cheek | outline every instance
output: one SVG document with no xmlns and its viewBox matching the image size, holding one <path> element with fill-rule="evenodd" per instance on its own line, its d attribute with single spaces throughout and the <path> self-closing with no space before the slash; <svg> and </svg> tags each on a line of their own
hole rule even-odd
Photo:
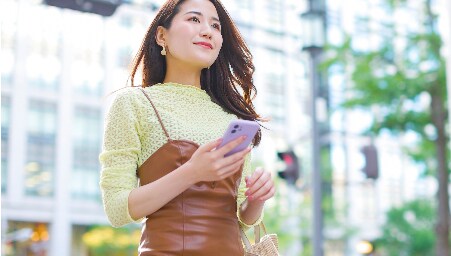
<svg viewBox="0 0 451 256">
<path fill-rule="evenodd" d="M 192 29 L 190 26 L 186 26 L 180 25 L 178 26 L 174 26 L 171 30 L 169 39 L 175 44 L 180 44 L 178 43 L 184 42 L 188 40 L 190 41 L 190 38 L 192 34 Z"/>
<path fill-rule="evenodd" d="M 217 47 L 218 45 L 217 50 L 218 48 L 217 53 L 218 55 L 219 53 L 222 48 L 223 41 L 222 37 L 218 40 L 217 45 Z"/>
<path fill-rule="evenodd" d="M 182 29 L 180 30 L 174 31 L 174 33 L 172 37 L 172 39 L 176 44 L 185 41 L 188 37 L 188 35 L 187 30 Z"/>
</svg>

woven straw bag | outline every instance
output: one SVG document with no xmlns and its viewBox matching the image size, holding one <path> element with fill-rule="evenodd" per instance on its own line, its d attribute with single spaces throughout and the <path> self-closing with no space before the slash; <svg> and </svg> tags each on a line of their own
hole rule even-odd
<svg viewBox="0 0 451 256">
<path fill-rule="evenodd" d="M 278 238 L 276 234 L 267 234 L 266 229 L 262 221 L 258 226 L 254 226 L 255 245 L 254 243 L 252 246 L 244 231 L 240 227 L 241 237 L 244 244 L 245 256 L 280 256 L 278 249 Z M 262 229 L 264 233 L 264 237 L 260 237 L 260 229 Z"/>
</svg>

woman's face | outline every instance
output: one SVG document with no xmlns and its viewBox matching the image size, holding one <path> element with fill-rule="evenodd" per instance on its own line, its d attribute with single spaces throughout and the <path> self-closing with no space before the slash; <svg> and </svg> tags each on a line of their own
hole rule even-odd
<svg viewBox="0 0 451 256">
<path fill-rule="evenodd" d="M 187 65 L 202 69 L 211 66 L 218 57 L 223 41 L 221 33 L 221 26 L 215 6 L 209 0 L 187 0 L 180 5 L 180 10 L 174 17 L 171 25 L 169 29 L 165 31 L 164 42 L 165 40 L 167 54 L 166 57 L 168 65 Z"/>
</svg>

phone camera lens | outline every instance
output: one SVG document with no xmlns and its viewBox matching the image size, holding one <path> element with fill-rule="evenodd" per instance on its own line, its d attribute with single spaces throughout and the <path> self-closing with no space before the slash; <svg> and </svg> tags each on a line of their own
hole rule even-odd
<svg viewBox="0 0 451 256">
<path fill-rule="evenodd" d="M 231 133 L 235 133 L 236 131 L 237 130 L 232 130 Z"/>
<path fill-rule="evenodd" d="M 234 127 L 236 130 L 239 126 L 240 125 L 235 125 Z"/>
</svg>

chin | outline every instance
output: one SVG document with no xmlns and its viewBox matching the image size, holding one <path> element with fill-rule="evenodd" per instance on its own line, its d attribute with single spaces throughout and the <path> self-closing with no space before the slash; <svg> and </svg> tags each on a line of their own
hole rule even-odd
<svg viewBox="0 0 451 256">
<path fill-rule="evenodd" d="M 202 69 L 209 68 L 212 64 L 213 66 L 214 60 L 213 62 L 209 61 L 211 62 L 207 62 L 203 61 L 204 62 L 198 62 L 198 66 Z"/>
<path fill-rule="evenodd" d="M 183 65 L 187 65 L 197 69 L 197 68 L 203 70 L 201 69 L 207 68 L 214 64 L 214 63 L 216 60 L 217 59 L 212 57 L 214 56 L 202 56 L 196 55 L 194 56 L 187 56 L 184 58 L 178 58 L 185 64 Z"/>
<path fill-rule="evenodd" d="M 196 64 L 203 68 L 207 68 L 214 64 L 214 63 L 216 60 L 216 58 L 211 58 L 211 56 L 207 57 L 209 58 L 196 58 L 198 59 L 192 62 L 198 63 Z"/>
</svg>

